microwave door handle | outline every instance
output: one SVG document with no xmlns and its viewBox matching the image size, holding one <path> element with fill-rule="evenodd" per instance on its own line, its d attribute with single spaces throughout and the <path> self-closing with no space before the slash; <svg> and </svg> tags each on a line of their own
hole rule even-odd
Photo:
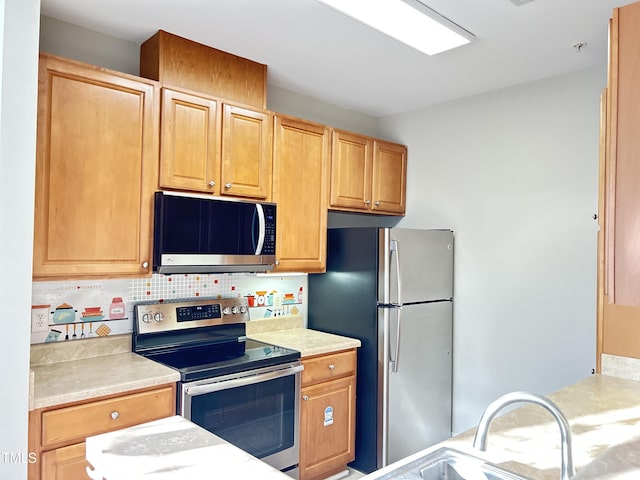
<svg viewBox="0 0 640 480">
<path fill-rule="evenodd" d="M 256 211 L 258 219 L 258 224 L 259 228 L 258 239 L 256 247 L 255 255 L 260 255 L 262 252 L 266 231 L 266 226 L 264 212 L 263 208 L 261 204 L 257 203 L 256 206 Z"/>
</svg>

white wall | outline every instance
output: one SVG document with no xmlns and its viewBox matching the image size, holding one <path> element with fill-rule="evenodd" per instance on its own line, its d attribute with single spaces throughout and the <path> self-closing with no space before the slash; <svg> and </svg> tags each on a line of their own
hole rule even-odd
<svg viewBox="0 0 640 480">
<path fill-rule="evenodd" d="M 40 42 L 41 51 L 128 73 L 135 75 L 139 75 L 139 45 L 49 17 L 43 15 L 41 19 Z M 373 116 L 325 103 L 304 95 L 268 84 L 267 99 L 267 107 L 271 110 L 340 128 L 377 137 L 378 118 Z"/>
<path fill-rule="evenodd" d="M 434 106 L 422 110 L 381 119 L 380 132 L 409 145 L 408 212 L 400 226 L 453 228 L 455 236 L 454 327 L 454 431 L 458 433 L 476 425 L 485 406 L 500 395 L 512 390 L 527 390 L 547 394 L 589 375 L 595 364 L 596 223 L 591 217 L 597 210 L 599 95 L 606 82 L 605 66 Z"/>
<path fill-rule="evenodd" d="M 378 136 L 378 118 L 373 116 L 325 103 L 304 95 L 285 89 L 269 85 L 267 93 L 267 105 L 270 110 L 325 124 L 334 127 L 376 137 Z"/>
<path fill-rule="evenodd" d="M 49 17 L 42 15 L 40 21 L 40 38 L 39 45 L 41 51 L 93 64 L 134 75 L 139 75 L 139 45 L 132 42 L 120 39 Z"/>
<path fill-rule="evenodd" d="M 0 406 L 2 416 L 0 442 L 0 478 L 7 479 L 26 478 L 28 406 L 29 350 L 31 289 L 35 147 L 38 31 L 40 0 L 0 0 L 0 50 L 1 54 L 0 81 L 0 247 L 0 272 L 4 281 L 0 290 L 0 305 L 6 306 L 2 321 L 2 332 L 0 343 L 0 363 L 3 367 L 2 380 L 3 384 Z"/>
</svg>

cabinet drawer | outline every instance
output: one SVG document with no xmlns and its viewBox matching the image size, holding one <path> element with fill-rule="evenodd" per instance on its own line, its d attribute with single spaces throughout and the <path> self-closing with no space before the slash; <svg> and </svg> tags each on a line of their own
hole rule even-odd
<svg viewBox="0 0 640 480">
<path fill-rule="evenodd" d="M 305 386 L 346 376 L 355 374 L 356 370 L 356 354 L 355 350 L 326 355 L 313 358 L 307 360 L 303 360 L 304 368 L 302 375 L 302 386 Z"/>
<path fill-rule="evenodd" d="M 43 447 L 78 440 L 82 441 L 88 436 L 99 434 L 166 417 L 175 414 L 175 399 L 173 387 L 169 386 L 162 388 L 88 403 L 44 412 L 42 416 L 41 438 Z"/>
</svg>

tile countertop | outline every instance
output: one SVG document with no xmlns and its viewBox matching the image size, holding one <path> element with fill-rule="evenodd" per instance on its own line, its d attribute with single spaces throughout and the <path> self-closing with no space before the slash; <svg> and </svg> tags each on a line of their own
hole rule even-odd
<svg viewBox="0 0 640 480">
<path fill-rule="evenodd" d="M 150 387 L 177 382 L 180 377 L 178 372 L 126 350 L 131 350 L 131 336 L 123 336 L 103 342 L 98 339 L 76 341 L 55 350 L 48 348 L 32 348 L 31 374 L 33 379 L 30 395 L 30 410 L 42 408 Z M 92 353 L 84 352 L 89 346 Z"/>
<path fill-rule="evenodd" d="M 573 442 L 573 459 L 576 470 L 575 480 L 640 478 L 640 386 L 640 382 L 601 375 L 592 375 L 585 379 L 547 396 L 557 404 L 570 423 Z M 376 479 L 393 468 L 409 462 L 440 447 L 445 446 L 472 453 L 502 467 L 535 480 L 560 479 L 560 435 L 558 426 L 549 413 L 540 406 L 522 403 L 520 407 L 493 419 L 488 437 L 486 452 L 480 452 L 472 447 L 475 428 L 364 477 L 368 480 Z"/>
<path fill-rule="evenodd" d="M 179 416 L 174 416 L 113 432 L 86 438 L 86 458 L 95 470 L 90 473 L 92 478 L 111 480 L 130 480 L 143 478 L 151 480 L 179 479 L 201 480 L 215 478 L 229 478 L 271 480 L 291 480 L 288 476 L 191 422 Z"/>
</svg>

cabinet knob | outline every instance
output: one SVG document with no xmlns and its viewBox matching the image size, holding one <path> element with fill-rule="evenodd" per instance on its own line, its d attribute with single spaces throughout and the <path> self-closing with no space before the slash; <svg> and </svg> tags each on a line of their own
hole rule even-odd
<svg viewBox="0 0 640 480">
<path fill-rule="evenodd" d="M 376 201 L 375 204 L 377 206 L 381 205 L 380 204 L 380 201 Z"/>
<path fill-rule="evenodd" d="M 329 370 L 333 371 L 335 369 L 335 365 L 333 364 L 331 364 L 328 366 Z"/>
<path fill-rule="evenodd" d="M 147 269 L 149 267 L 149 263 L 146 261 L 142 263 L 142 268 Z"/>
<path fill-rule="evenodd" d="M 226 189 L 230 189 L 232 186 L 232 184 L 230 183 L 226 183 L 225 186 Z"/>
<path fill-rule="evenodd" d="M 369 200 L 365 200 L 365 204 L 368 205 L 372 202 Z"/>
<path fill-rule="evenodd" d="M 216 185 L 215 181 L 211 180 L 209 183 L 210 188 L 211 187 L 214 187 Z"/>
<path fill-rule="evenodd" d="M 120 417 L 119 412 L 115 411 L 112 411 L 110 415 L 113 420 L 116 420 Z"/>
<path fill-rule="evenodd" d="M 309 400 L 309 396 L 307 395 L 303 395 L 302 399 L 305 401 L 308 401 Z"/>
</svg>

